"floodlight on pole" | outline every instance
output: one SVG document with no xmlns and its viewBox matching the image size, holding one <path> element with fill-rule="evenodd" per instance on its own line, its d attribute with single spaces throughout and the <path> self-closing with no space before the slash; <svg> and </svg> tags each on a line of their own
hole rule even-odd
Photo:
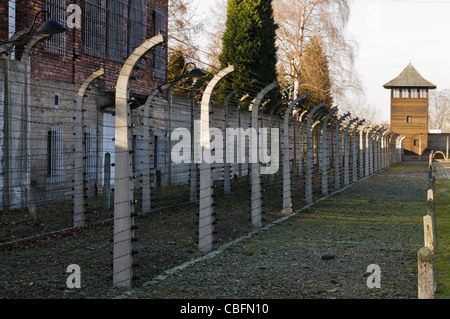
<svg viewBox="0 0 450 319">
<path fill-rule="evenodd" d="M 47 35 L 51 35 L 64 32 L 68 30 L 69 29 L 56 21 L 49 20 L 49 21 L 44 22 L 42 26 L 35 32 L 38 34 Z M 37 19 L 38 15 L 42 13 L 46 13 L 48 17 L 52 17 L 51 16 L 49 12 L 45 10 L 40 10 L 42 11 L 37 12 L 35 16 L 34 17 L 33 22 L 27 33 L 17 39 L 5 41 L 0 43 L 0 45 L 15 43 L 20 41 L 24 39 L 29 36 L 33 29 Z"/>
</svg>

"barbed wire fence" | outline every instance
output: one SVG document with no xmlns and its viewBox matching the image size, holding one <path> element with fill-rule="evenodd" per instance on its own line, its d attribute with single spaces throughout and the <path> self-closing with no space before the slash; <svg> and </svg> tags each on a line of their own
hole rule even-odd
<svg viewBox="0 0 450 319">
<path fill-rule="evenodd" d="M 0 249 L 3 275 L 0 281 L 0 293 L 6 297 L 88 297 L 111 296 L 151 280 L 166 270 L 210 252 L 228 242 L 266 225 L 346 186 L 401 161 L 401 137 L 380 127 L 320 105 L 306 111 L 302 103 L 306 96 L 299 97 L 288 105 L 271 113 L 266 111 L 267 94 L 278 87 L 277 83 L 262 83 L 256 73 L 244 90 L 222 86 L 223 103 L 218 105 L 212 103 L 220 83 L 243 80 L 236 75 L 232 66 L 217 73 L 211 81 L 184 88 L 185 96 L 173 94 L 171 85 L 161 86 L 144 101 L 132 100 L 126 88 L 118 98 L 119 85 L 114 93 L 115 107 L 102 109 L 99 102 L 105 95 L 99 82 L 108 70 L 102 68 L 94 70 L 81 87 L 30 79 L 24 62 L 0 58 L 2 69 L 0 80 L 1 121 L 5 128 L 0 134 L 2 144 L 1 213 Z M 80 265 L 83 290 L 67 289 L 67 269 L 70 264 Z M 129 75 L 142 55 L 159 42 L 152 37 L 143 49 L 136 49 L 134 63 L 124 62 Z M 210 163 L 191 161 L 199 154 L 208 154 L 216 160 Z M 251 101 L 251 110 L 242 107 L 244 101 Z M 181 156 L 185 161 L 173 162 L 175 156 Z"/>
</svg>

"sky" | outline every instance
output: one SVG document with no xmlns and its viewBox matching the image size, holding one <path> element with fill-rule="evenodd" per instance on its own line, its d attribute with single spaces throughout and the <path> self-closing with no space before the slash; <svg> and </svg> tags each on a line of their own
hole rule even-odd
<svg viewBox="0 0 450 319">
<path fill-rule="evenodd" d="M 378 119 L 380 123 L 389 123 L 390 113 L 390 97 L 389 90 L 384 89 L 383 85 L 398 76 L 410 62 L 423 77 L 436 85 L 439 90 L 450 88 L 450 0 L 353 0 L 351 7 L 351 17 L 346 29 L 350 37 L 354 38 L 358 45 L 355 63 L 355 68 L 361 79 L 367 102 L 373 107 L 377 109 Z M 209 6 L 213 6 L 216 0 L 193 0 L 199 3 L 198 10 L 207 15 Z"/>
</svg>

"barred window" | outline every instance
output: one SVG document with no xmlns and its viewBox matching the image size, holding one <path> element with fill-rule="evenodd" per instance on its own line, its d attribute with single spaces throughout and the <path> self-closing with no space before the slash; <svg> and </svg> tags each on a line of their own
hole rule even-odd
<svg viewBox="0 0 450 319">
<path fill-rule="evenodd" d="M 162 45 L 158 45 L 155 49 L 154 58 L 154 74 L 156 78 L 166 78 L 166 64 L 165 51 Z M 167 30 L 166 27 L 166 15 L 158 10 L 154 10 L 153 15 L 153 30 L 154 36 L 158 34 L 158 32 L 165 34 Z"/>
<path fill-rule="evenodd" d="M 84 18 L 83 31 L 84 29 L 83 36 L 84 49 L 86 53 L 91 55 L 101 57 L 105 57 L 106 49 L 106 0 L 85 0 Z"/>
<path fill-rule="evenodd" d="M 144 38 L 147 37 L 147 14 L 148 0 L 86 0 L 84 12 L 83 48 L 85 53 L 99 57 L 108 58 L 114 61 L 121 63 L 138 47 L 144 42 Z M 141 61 L 138 66 L 145 67 L 145 61 Z"/>
<path fill-rule="evenodd" d="M 50 178 L 50 183 L 58 183 L 63 182 L 63 128 L 59 127 L 51 127 L 47 135 L 47 174 Z"/>
<path fill-rule="evenodd" d="M 124 0 L 108 0 L 107 6 L 108 12 L 107 25 L 108 23 L 108 31 L 107 29 L 108 37 L 107 36 L 108 43 L 107 47 L 108 49 L 108 57 L 112 60 L 118 62 L 123 62 L 127 55 L 127 43 L 128 23 L 127 19 L 128 13 L 128 2 Z"/>
<path fill-rule="evenodd" d="M 8 3 L 8 39 L 12 37 L 15 34 L 16 30 L 16 0 L 9 0 Z M 14 47 L 12 52 L 11 53 L 11 59 L 15 59 L 15 47 Z"/>
<path fill-rule="evenodd" d="M 147 34 L 147 0 L 131 0 L 130 3 L 130 41 L 129 45 L 130 49 L 130 53 L 134 51 L 133 47 L 137 48 L 144 42 L 144 38 Z"/>
<path fill-rule="evenodd" d="M 51 17 L 47 16 L 46 20 L 52 20 L 57 21 L 64 25 L 66 21 L 66 0 L 45 0 L 45 9 L 50 13 Z M 66 32 L 55 34 L 46 40 L 46 51 L 52 53 L 60 55 L 65 55 L 66 47 Z"/>
</svg>

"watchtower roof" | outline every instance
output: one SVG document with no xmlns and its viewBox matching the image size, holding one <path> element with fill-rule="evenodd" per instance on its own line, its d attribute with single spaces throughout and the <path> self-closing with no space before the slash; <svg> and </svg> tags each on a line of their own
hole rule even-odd
<svg viewBox="0 0 450 319">
<path fill-rule="evenodd" d="M 410 87 L 425 88 L 432 89 L 436 89 L 436 85 L 425 79 L 423 77 L 413 66 L 411 62 L 397 77 L 384 85 L 383 86 L 384 88 L 389 89 L 393 88 Z"/>
</svg>

